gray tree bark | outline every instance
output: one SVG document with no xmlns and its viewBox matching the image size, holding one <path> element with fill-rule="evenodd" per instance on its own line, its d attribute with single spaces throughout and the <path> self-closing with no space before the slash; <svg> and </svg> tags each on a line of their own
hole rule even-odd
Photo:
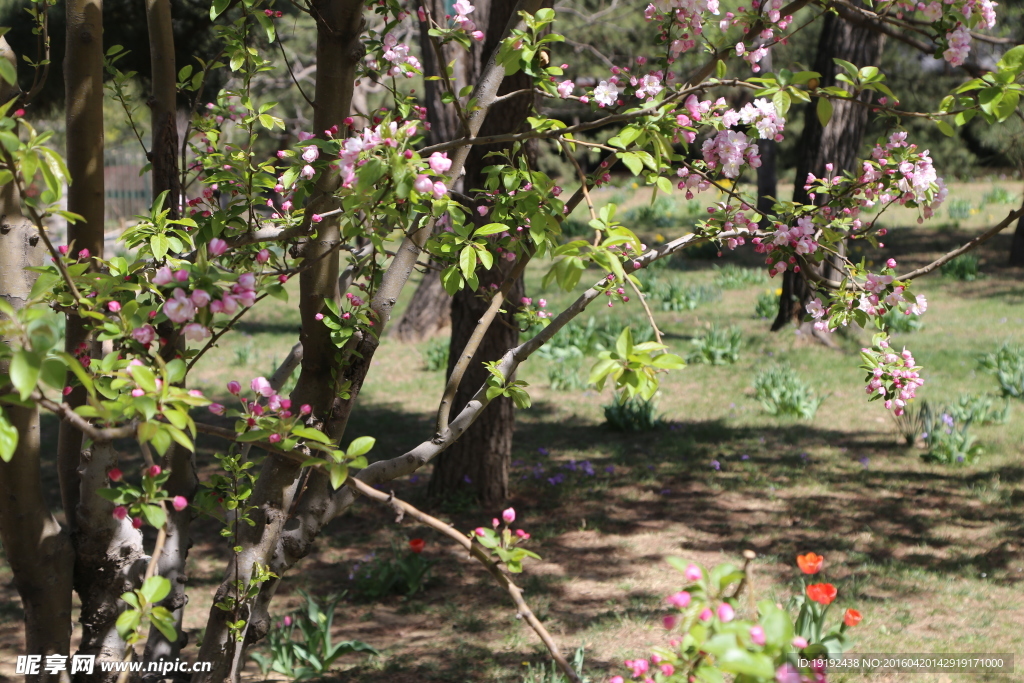
<svg viewBox="0 0 1024 683">
<path fill-rule="evenodd" d="M 0 537 L 24 610 L 26 647 L 24 654 L 45 656 L 69 654 L 72 623 L 72 572 L 74 554 L 70 539 L 51 512 L 51 504 L 44 496 L 41 482 L 40 421 L 38 408 L 4 407 L 4 412 L 18 433 L 19 443 L 9 463 L 0 461 Z M 14 182 L 0 186 L 0 297 L 17 310 L 27 305 L 36 274 L 25 269 L 42 265 L 45 249 L 35 226 L 21 212 L 21 198 Z M 0 59 L 7 59 L 17 69 L 17 59 L 4 38 L 0 35 Z M 49 683 L 61 678 L 41 670 L 39 674 L 25 676 L 29 683 Z M 0 101 L 7 102 L 15 93 L 12 87 L 0 79 Z M 0 366 L 0 374 L 8 369 Z"/>
</svg>

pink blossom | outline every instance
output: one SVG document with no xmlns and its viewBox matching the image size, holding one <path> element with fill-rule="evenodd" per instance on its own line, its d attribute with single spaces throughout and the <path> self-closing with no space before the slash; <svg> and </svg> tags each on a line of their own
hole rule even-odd
<svg viewBox="0 0 1024 683">
<path fill-rule="evenodd" d="M 524 540 L 528 540 L 530 538 L 530 534 L 525 531 L 526 530 L 518 529 L 515 532 L 516 536 Z"/>
<path fill-rule="evenodd" d="M 134 517 L 132 520 L 132 524 L 133 528 L 138 529 L 140 529 L 143 525 L 143 520 L 139 517 Z"/>
<path fill-rule="evenodd" d="M 209 411 L 214 414 L 219 415 L 223 415 L 225 411 L 225 406 L 221 404 L 217 403 L 213 403 L 208 406 Z"/>
<path fill-rule="evenodd" d="M 713 611 L 709 608 L 705 608 L 699 615 L 699 620 L 706 622 L 711 620 L 714 615 Z"/>
<path fill-rule="evenodd" d="M 666 630 L 670 630 L 674 628 L 678 622 L 677 617 L 671 615 L 667 615 L 662 618 L 662 625 Z"/>
<path fill-rule="evenodd" d="M 233 395 L 238 395 L 241 390 L 241 386 L 239 382 L 235 381 L 229 381 L 227 384 L 227 390 Z"/>
<path fill-rule="evenodd" d="M 112 511 L 112 515 L 114 519 L 120 520 L 124 520 L 127 516 L 128 510 L 123 506 L 116 506 Z"/>
<path fill-rule="evenodd" d="M 560 97 L 564 98 L 568 98 L 571 94 L 575 87 L 575 83 L 570 80 L 563 80 L 557 87 L 557 91 Z"/>
<path fill-rule="evenodd" d="M 666 598 L 667 601 L 674 606 L 680 609 L 687 607 L 691 601 L 691 595 L 685 591 L 680 591 Z"/>
<path fill-rule="evenodd" d="M 313 213 L 311 216 L 311 222 L 316 223 L 320 223 L 323 219 L 322 215 Z"/>
<path fill-rule="evenodd" d="M 225 240 L 218 238 L 214 238 L 208 243 L 207 247 L 208 251 L 211 256 L 218 257 L 224 254 L 228 250 L 228 245 Z"/>
<path fill-rule="evenodd" d="M 764 646 L 766 642 L 766 635 L 763 627 L 759 625 L 751 626 L 750 633 L 751 641 L 758 646 Z"/>
<path fill-rule="evenodd" d="M 198 342 L 203 340 L 211 336 L 211 331 L 206 327 L 198 323 L 188 323 L 183 330 L 183 335 L 186 340 Z"/>
<path fill-rule="evenodd" d="M 119 312 L 121 309 L 121 304 L 116 301 L 110 301 L 107 305 L 109 311 L 115 313 Z"/>
<path fill-rule="evenodd" d="M 173 293 L 172 297 L 166 301 L 163 306 L 163 311 L 171 321 L 179 324 L 191 320 L 195 315 L 196 310 L 193 302 L 186 296 L 184 291 L 180 288 L 176 288 Z"/>
<path fill-rule="evenodd" d="M 315 169 L 310 165 L 306 164 L 308 165 L 304 165 L 300 172 L 300 176 L 306 179 L 310 179 L 314 177 L 316 173 Z"/>
<path fill-rule="evenodd" d="M 663 675 L 667 676 L 671 676 L 675 673 L 674 665 L 666 663 L 661 665 L 660 668 Z"/>
<path fill-rule="evenodd" d="M 131 334 L 134 340 L 147 347 L 153 342 L 156 337 L 156 331 L 151 325 L 146 324 L 141 327 L 134 329 Z"/>
<path fill-rule="evenodd" d="M 685 568 L 684 575 L 688 581 L 695 582 L 701 580 L 703 576 L 701 569 L 696 565 L 691 563 Z"/>
<path fill-rule="evenodd" d="M 175 510 L 180 512 L 185 509 L 188 505 L 187 499 L 183 496 L 177 495 L 172 500 L 172 505 Z"/>
<path fill-rule="evenodd" d="M 253 290 L 256 284 L 255 275 L 252 273 L 244 273 L 238 277 L 238 285 L 247 290 Z"/>
<path fill-rule="evenodd" d="M 252 391 L 266 397 L 268 397 L 275 393 L 268 380 L 264 377 L 260 376 L 251 380 L 250 387 Z"/>
<path fill-rule="evenodd" d="M 180 270 L 174 271 L 173 276 L 176 281 L 180 283 L 187 282 L 189 278 L 189 272 L 183 269 L 178 269 Z"/>
<path fill-rule="evenodd" d="M 172 283 L 174 279 L 171 269 L 167 266 L 163 266 L 157 270 L 152 279 L 153 284 L 160 286 L 166 285 Z"/>
<path fill-rule="evenodd" d="M 439 199 L 445 196 L 447 192 L 447 188 L 444 183 L 440 181 L 433 182 L 432 191 L 432 195 L 435 199 Z"/>
<path fill-rule="evenodd" d="M 309 145 L 311 146 L 304 147 L 301 156 L 304 161 L 308 163 L 314 163 L 319 157 L 319 148 L 315 145 Z"/>
<path fill-rule="evenodd" d="M 256 255 L 255 260 L 260 264 L 266 264 L 270 259 L 271 255 L 269 249 L 261 249 Z"/>
<path fill-rule="evenodd" d="M 195 304 L 197 308 L 202 308 L 209 304 L 211 297 L 209 293 L 204 290 L 198 289 L 192 292 L 191 301 Z"/>
<path fill-rule="evenodd" d="M 792 639 L 791 644 L 794 648 L 802 650 L 808 646 L 808 641 L 802 637 L 797 636 Z"/>
<path fill-rule="evenodd" d="M 118 468 L 114 467 L 107 471 L 107 475 L 111 481 L 116 482 L 120 481 L 123 477 L 123 472 Z"/>
<path fill-rule="evenodd" d="M 725 622 L 731 621 L 735 616 L 735 610 L 728 602 L 721 602 L 717 609 L 717 614 L 720 621 Z"/>
<path fill-rule="evenodd" d="M 428 158 L 428 163 L 431 169 L 436 173 L 442 174 L 447 172 L 452 167 L 452 161 L 447 157 L 447 153 L 439 152 L 435 152 Z"/>
<path fill-rule="evenodd" d="M 514 522 L 516 518 L 516 515 L 514 509 L 510 507 L 502 512 L 502 519 L 506 524 L 510 524 Z"/>
<path fill-rule="evenodd" d="M 426 174 L 418 174 L 412 187 L 418 192 L 426 194 L 433 192 L 433 182 Z"/>
<path fill-rule="evenodd" d="M 486 530 L 482 527 L 477 527 L 474 532 L 478 537 L 482 537 L 486 535 Z"/>
<path fill-rule="evenodd" d="M 276 433 L 269 435 L 268 440 L 271 443 L 279 443 L 282 439 L 281 435 Z"/>
<path fill-rule="evenodd" d="M 162 473 L 162 467 L 158 465 L 152 465 L 147 469 L 147 473 L 149 477 L 154 478 L 158 476 Z"/>
</svg>

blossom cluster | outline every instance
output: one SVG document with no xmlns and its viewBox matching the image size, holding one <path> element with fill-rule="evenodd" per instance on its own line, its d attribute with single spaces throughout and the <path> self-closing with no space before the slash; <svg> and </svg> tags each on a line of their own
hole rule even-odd
<svg viewBox="0 0 1024 683">
<path fill-rule="evenodd" d="M 215 294 L 198 287 L 189 292 L 177 285 L 187 285 L 190 279 L 190 272 L 184 269 L 172 270 L 168 265 L 157 270 L 152 279 L 152 284 L 161 287 L 175 287 L 163 303 L 162 312 L 169 320 L 177 324 L 185 324 L 182 334 L 189 341 L 201 341 L 211 336 L 209 327 L 201 322 L 193 322 L 198 314 L 202 320 L 209 321 L 215 313 L 233 315 L 239 307 L 247 308 L 255 304 L 256 296 L 256 275 L 252 273 L 242 273 L 228 291 L 216 290 Z M 146 347 L 155 339 L 155 331 L 150 324 L 134 329 L 131 336 Z M 214 237 L 209 246 L 211 253 L 221 255 L 228 246 L 223 240 Z"/>
<path fill-rule="evenodd" d="M 290 399 L 280 396 L 265 377 L 260 376 L 252 379 L 249 386 L 254 395 L 253 398 L 241 396 L 242 386 L 238 381 L 230 381 L 227 385 L 228 393 L 238 397 L 242 406 L 242 410 L 228 409 L 220 403 L 213 403 L 207 407 L 214 415 L 236 417 L 235 431 L 239 433 L 258 430 L 265 430 L 268 443 L 279 444 L 296 425 L 301 425 L 300 419 L 312 413 L 311 405 L 303 404 L 300 408 L 297 416 L 291 411 L 292 403 Z"/>
<path fill-rule="evenodd" d="M 892 350 L 888 340 L 884 338 L 875 338 L 873 347 L 865 347 L 861 349 L 862 357 L 865 362 L 862 368 L 868 371 L 867 393 L 874 399 L 884 399 L 885 409 L 893 411 L 894 415 L 899 416 L 904 414 L 906 404 L 915 397 L 917 390 L 924 382 L 919 373 L 920 367 L 915 365 L 915 360 L 910 351 L 905 348 L 898 354 Z"/>
</svg>

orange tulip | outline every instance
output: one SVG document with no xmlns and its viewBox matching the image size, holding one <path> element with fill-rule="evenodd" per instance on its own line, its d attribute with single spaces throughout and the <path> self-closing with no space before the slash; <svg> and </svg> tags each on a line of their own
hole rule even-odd
<svg viewBox="0 0 1024 683">
<path fill-rule="evenodd" d="M 835 598 L 837 594 L 837 590 L 834 585 L 827 583 L 820 583 L 808 586 L 806 590 L 807 594 L 810 599 L 823 605 L 829 605 Z"/>
<path fill-rule="evenodd" d="M 851 608 L 846 610 L 844 617 L 844 622 L 849 628 L 857 625 L 862 621 L 862 616 L 860 612 Z"/>
<path fill-rule="evenodd" d="M 423 539 L 415 538 L 409 541 L 410 550 L 414 553 L 418 554 L 422 552 L 425 546 L 425 542 Z"/>
<path fill-rule="evenodd" d="M 812 552 L 806 554 L 797 556 L 797 563 L 802 572 L 806 574 L 815 574 L 821 569 L 823 562 L 823 557 Z"/>
</svg>

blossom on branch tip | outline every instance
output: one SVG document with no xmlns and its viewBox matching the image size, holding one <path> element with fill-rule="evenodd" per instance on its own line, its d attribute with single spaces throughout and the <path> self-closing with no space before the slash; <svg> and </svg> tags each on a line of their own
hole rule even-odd
<svg viewBox="0 0 1024 683">
<path fill-rule="evenodd" d="M 172 500 L 172 505 L 175 510 L 180 512 L 185 509 L 188 505 L 187 499 L 183 496 L 177 495 Z"/>
<path fill-rule="evenodd" d="M 268 380 L 264 377 L 260 376 L 251 380 L 250 387 L 252 391 L 261 395 L 261 396 L 268 397 L 274 394 L 273 388 Z"/>
<path fill-rule="evenodd" d="M 214 238 L 208 243 L 207 247 L 208 251 L 211 256 L 218 257 L 224 254 L 228 250 L 228 245 L 225 240 L 218 238 Z"/>
</svg>

